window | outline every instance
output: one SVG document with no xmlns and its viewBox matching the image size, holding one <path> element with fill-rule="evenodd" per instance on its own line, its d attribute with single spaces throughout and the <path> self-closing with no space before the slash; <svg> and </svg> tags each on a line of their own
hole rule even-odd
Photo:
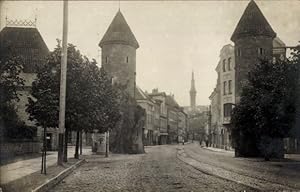
<svg viewBox="0 0 300 192">
<path fill-rule="evenodd" d="M 229 80 L 228 83 L 228 93 L 231 94 L 232 94 L 232 80 Z"/>
<path fill-rule="evenodd" d="M 237 48 L 236 55 L 239 57 L 243 56 L 242 55 L 241 48 Z"/>
<path fill-rule="evenodd" d="M 230 117 L 231 116 L 232 108 L 232 104 L 231 103 L 228 103 L 224 104 L 224 117 Z"/>
<path fill-rule="evenodd" d="M 226 95 L 226 90 L 227 82 L 225 80 L 223 83 L 223 95 Z"/>
<path fill-rule="evenodd" d="M 108 63 L 108 57 L 106 55 L 106 59 L 105 62 Z"/>
<path fill-rule="evenodd" d="M 231 69 L 231 57 L 229 57 L 228 60 L 228 65 L 227 63 L 228 67 L 227 66 L 229 72 Z"/>
<path fill-rule="evenodd" d="M 128 55 L 126 58 L 126 63 L 130 62 L 129 61 Z"/>
<path fill-rule="evenodd" d="M 223 72 L 226 72 L 226 60 L 224 58 L 223 63 Z"/>
<path fill-rule="evenodd" d="M 265 55 L 265 49 L 261 48 L 258 48 L 258 55 L 260 56 Z"/>
</svg>

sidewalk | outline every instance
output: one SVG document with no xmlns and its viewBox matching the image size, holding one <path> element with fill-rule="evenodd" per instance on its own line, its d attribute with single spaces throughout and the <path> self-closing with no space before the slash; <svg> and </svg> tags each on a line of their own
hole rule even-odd
<svg viewBox="0 0 300 192">
<path fill-rule="evenodd" d="M 38 158 L 29 159 L 16 162 L 4 165 L 0 167 L 0 174 L 1 172 L 0 180 L 0 184 L 6 184 L 13 181 L 41 170 L 41 157 L 36 157 Z M 56 164 L 57 160 L 57 152 L 51 151 L 47 153 L 47 167 L 51 166 Z M 70 146 L 69 148 L 68 146 L 68 157 L 74 157 L 75 148 L 74 146 Z M 83 147 L 83 155 L 87 155 L 92 154 L 91 149 L 90 147 Z"/>
</svg>

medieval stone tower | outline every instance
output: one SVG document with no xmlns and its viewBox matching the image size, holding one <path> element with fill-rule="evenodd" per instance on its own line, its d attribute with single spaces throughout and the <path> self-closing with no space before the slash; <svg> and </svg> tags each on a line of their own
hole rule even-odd
<svg viewBox="0 0 300 192">
<path fill-rule="evenodd" d="M 196 92 L 195 83 L 194 76 L 194 72 L 192 72 L 191 86 L 190 93 L 190 106 L 192 110 L 195 110 L 196 106 Z"/>
<path fill-rule="evenodd" d="M 236 67 L 235 70 L 236 102 L 239 102 L 242 88 L 247 82 L 247 77 L 248 73 L 254 65 L 255 63 L 259 62 L 259 58 L 272 59 L 273 39 L 277 36 L 268 22 L 255 2 L 251 0 L 244 12 L 231 38 L 231 39 L 235 44 L 235 63 Z"/>
<path fill-rule="evenodd" d="M 114 83 L 118 83 L 123 85 L 127 85 L 127 91 L 133 98 L 135 93 L 136 71 L 136 49 L 140 47 L 135 37 L 125 19 L 123 15 L 119 10 L 115 16 L 109 27 L 106 32 L 99 44 L 102 50 L 102 65 L 107 72 L 112 78 Z"/>
</svg>

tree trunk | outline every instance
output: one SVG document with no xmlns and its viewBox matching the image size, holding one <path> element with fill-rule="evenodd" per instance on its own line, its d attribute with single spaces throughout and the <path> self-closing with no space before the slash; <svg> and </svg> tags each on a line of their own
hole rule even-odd
<svg viewBox="0 0 300 192">
<path fill-rule="evenodd" d="M 82 155 L 82 129 L 80 132 L 80 155 Z"/>
<path fill-rule="evenodd" d="M 67 128 L 65 131 L 65 139 L 64 152 L 64 156 L 63 161 L 65 162 L 69 161 L 67 160 L 68 158 L 68 154 L 67 156 L 68 151 L 67 147 L 68 149 L 68 136 L 69 132 Z"/>
<path fill-rule="evenodd" d="M 80 131 L 77 131 L 76 134 L 76 142 L 75 151 L 74 158 L 79 159 L 79 143 L 80 135 Z"/>
</svg>

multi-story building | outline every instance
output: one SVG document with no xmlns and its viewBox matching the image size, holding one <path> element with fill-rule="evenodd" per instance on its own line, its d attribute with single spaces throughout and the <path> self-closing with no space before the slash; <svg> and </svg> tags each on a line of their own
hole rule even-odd
<svg viewBox="0 0 300 192">
<path fill-rule="evenodd" d="M 157 144 L 158 140 L 158 134 L 159 128 L 157 120 L 157 115 L 158 117 L 159 113 L 157 114 L 159 106 L 157 102 L 150 97 L 145 93 L 138 87 L 136 89 L 135 97 L 138 104 L 139 105 L 144 109 L 145 109 L 146 114 L 145 123 L 143 130 L 143 141 L 144 145 L 152 145 Z"/>
<path fill-rule="evenodd" d="M 209 132 L 208 130 L 209 136 L 209 140 L 210 146 L 215 147 L 220 147 L 220 132 L 221 134 L 220 127 L 220 117 L 221 113 L 220 104 L 220 92 L 217 84 L 217 86 L 212 93 L 209 98 L 211 101 L 210 114 L 211 114 L 210 118 L 209 127 Z"/>
<path fill-rule="evenodd" d="M 212 137 L 213 145 L 222 148 L 231 148 L 231 137 L 230 132 L 231 126 L 231 112 L 236 102 L 239 102 L 241 91 L 247 80 L 247 76 L 253 65 L 261 59 L 264 58 L 275 61 L 277 58 L 282 60 L 286 58 L 286 46 L 276 35 L 254 1 L 251 1 L 248 5 L 235 30 L 231 38 L 235 42 L 235 46 L 228 44 L 223 47 L 220 52 L 220 60 L 216 69 L 218 76 L 218 81 L 217 86 L 210 98 L 211 100 L 211 129 L 213 135 L 217 135 L 217 140 Z M 219 122 L 219 128 L 214 128 Z M 216 118 L 220 118 L 217 122 Z M 217 102 L 218 98 L 221 99 Z M 217 109 L 220 109 L 219 113 Z"/>
<path fill-rule="evenodd" d="M 153 89 L 152 92 L 147 95 L 157 103 L 157 105 L 155 109 L 156 112 L 159 112 L 159 114 L 155 114 L 155 118 L 156 126 L 159 125 L 158 138 L 158 144 L 167 144 L 168 132 L 167 115 L 166 98 L 167 96 L 165 92 L 159 92 L 158 89 Z"/>
<path fill-rule="evenodd" d="M 220 81 L 220 137 L 220 147 L 226 149 L 231 146 L 231 136 L 230 132 L 231 122 L 231 114 L 233 106 L 235 102 L 235 69 L 234 71 L 235 66 L 234 47 L 229 44 L 223 47 L 220 52 L 220 60 L 218 66 L 218 73 Z"/>
</svg>

